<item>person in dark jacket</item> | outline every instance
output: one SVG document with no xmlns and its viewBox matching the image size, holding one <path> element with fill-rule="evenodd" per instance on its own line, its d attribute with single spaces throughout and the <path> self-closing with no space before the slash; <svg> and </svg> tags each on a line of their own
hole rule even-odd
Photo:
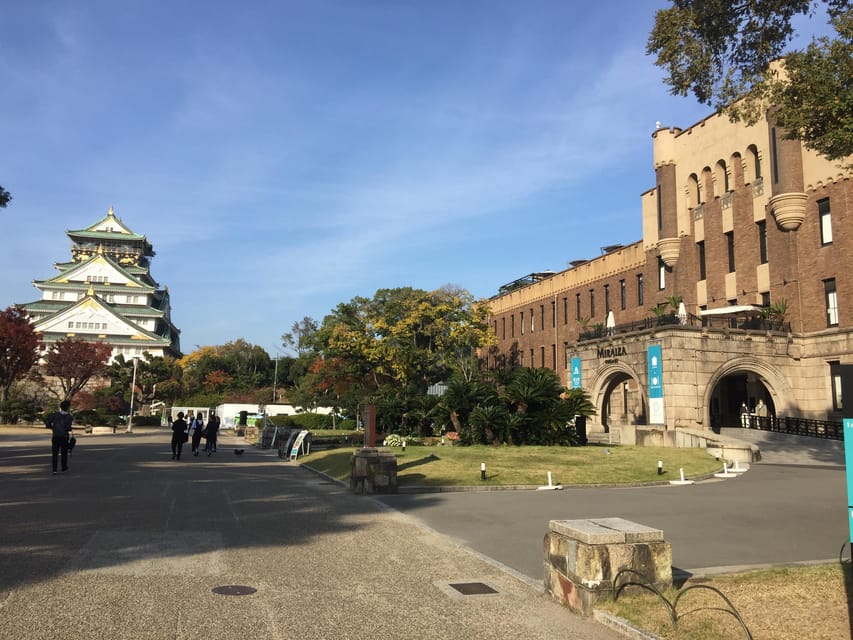
<svg viewBox="0 0 853 640">
<path fill-rule="evenodd" d="M 187 424 L 184 419 L 184 413 L 178 411 L 177 418 L 172 424 L 172 432 L 173 432 L 171 441 L 172 455 L 172 459 L 180 460 L 183 445 L 187 440 Z"/>
<path fill-rule="evenodd" d="M 52 469 L 54 476 L 57 472 L 57 469 L 60 456 L 61 456 L 61 472 L 68 472 L 68 459 L 69 441 L 72 435 L 72 428 L 73 418 L 69 412 L 70 404 L 69 400 L 63 400 L 60 404 L 60 410 L 49 415 L 45 422 L 46 426 L 52 430 Z"/>
<path fill-rule="evenodd" d="M 189 423 L 189 433 L 191 444 L 191 451 L 193 455 L 198 456 L 200 446 L 200 442 L 203 434 L 204 426 L 203 416 L 201 412 L 198 412 L 196 418 Z"/>
<path fill-rule="evenodd" d="M 208 421 L 208 425 L 206 430 L 207 446 L 208 456 L 210 456 L 217 451 L 217 440 L 220 423 L 218 416 L 211 415 Z"/>
</svg>

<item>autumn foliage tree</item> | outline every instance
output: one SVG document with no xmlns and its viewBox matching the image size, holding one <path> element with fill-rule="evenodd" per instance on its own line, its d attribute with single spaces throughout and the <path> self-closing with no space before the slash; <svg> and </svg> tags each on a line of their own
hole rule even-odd
<svg viewBox="0 0 853 640">
<path fill-rule="evenodd" d="M 0 401 L 7 402 L 12 385 L 28 373 L 38 358 L 39 351 L 38 346 L 39 338 L 28 318 L 27 313 L 21 305 L 8 307 L 5 311 L 0 312 Z"/>
<path fill-rule="evenodd" d="M 93 377 L 106 375 L 112 348 L 109 344 L 101 342 L 93 342 L 72 338 L 67 338 L 52 344 L 45 357 L 44 374 L 55 378 L 59 381 L 62 392 L 62 400 L 72 400 L 74 396 L 84 388 Z"/>
</svg>

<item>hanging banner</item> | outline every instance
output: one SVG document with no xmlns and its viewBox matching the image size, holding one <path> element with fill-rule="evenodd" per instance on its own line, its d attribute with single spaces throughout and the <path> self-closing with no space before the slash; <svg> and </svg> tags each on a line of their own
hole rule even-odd
<svg viewBox="0 0 853 640">
<path fill-rule="evenodd" d="M 576 356 L 571 358 L 571 388 L 573 389 L 582 387 L 581 367 L 581 358 Z"/>
<path fill-rule="evenodd" d="M 648 377 L 649 409 L 649 424 L 665 425 L 663 392 L 662 369 L 662 350 L 660 344 L 653 344 L 648 346 L 647 351 Z"/>
<path fill-rule="evenodd" d="M 851 554 L 853 554 L 853 399 L 853 365 L 844 365 L 840 366 L 841 380 L 841 396 L 839 400 L 843 421 L 843 434 L 846 466 L 847 494 L 847 517 L 850 534 Z"/>
</svg>

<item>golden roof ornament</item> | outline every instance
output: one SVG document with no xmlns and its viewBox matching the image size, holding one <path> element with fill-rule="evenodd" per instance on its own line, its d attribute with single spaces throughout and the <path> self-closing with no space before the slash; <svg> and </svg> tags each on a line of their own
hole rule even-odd
<svg viewBox="0 0 853 640">
<path fill-rule="evenodd" d="M 114 215 L 114 210 L 113 206 L 110 206 L 108 210 L 107 214 L 109 217 L 113 217 Z"/>
</svg>

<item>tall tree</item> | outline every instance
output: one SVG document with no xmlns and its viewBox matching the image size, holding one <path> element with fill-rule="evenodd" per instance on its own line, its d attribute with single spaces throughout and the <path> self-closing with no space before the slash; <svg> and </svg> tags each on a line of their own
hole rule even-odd
<svg viewBox="0 0 853 640">
<path fill-rule="evenodd" d="M 0 208 L 5 208 L 8 204 L 12 198 L 11 194 L 7 191 L 0 185 Z"/>
<path fill-rule="evenodd" d="M 93 377 L 104 376 L 108 373 L 108 363 L 113 349 L 109 344 L 102 342 L 93 342 L 72 338 L 66 338 L 51 345 L 45 357 L 44 374 L 54 377 L 59 381 L 62 392 L 62 400 L 72 400 L 75 395 L 84 388 Z"/>
<path fill-rule="evenodd" d="M 27 374 L 38 359 L 39 351 L 39 336 L 34 330 L 25 310 L 22 306 L 17 305 L 6 308 L 0 315 L 0 401 L 7 402 L 12 385 Z"/>
<path fill-rule="evenodd" d="M 853 153 L 853 12 L 849 0 L 764 0 L 757 2 L 722 0 L 673 0 L 672 6 L 658 11 L 647 45 L 647 53 L 657 55 L 656 64 L 666 70 L 665 82 L 677 96 L 692 93 L 701 102 L 723 110 L 734 120 L 755 123 L 772 104 L 776 123 L 787 130 L 787 136 L 800 140 L 808 147 L 833 160 L 843 159 Z M 824 7 L 835 32 L 834 36 L 815 39 L 803 50 L 786 51 L 795 33 L 792 21 L 796 16 L 814 13 Z"/>
</svg>

